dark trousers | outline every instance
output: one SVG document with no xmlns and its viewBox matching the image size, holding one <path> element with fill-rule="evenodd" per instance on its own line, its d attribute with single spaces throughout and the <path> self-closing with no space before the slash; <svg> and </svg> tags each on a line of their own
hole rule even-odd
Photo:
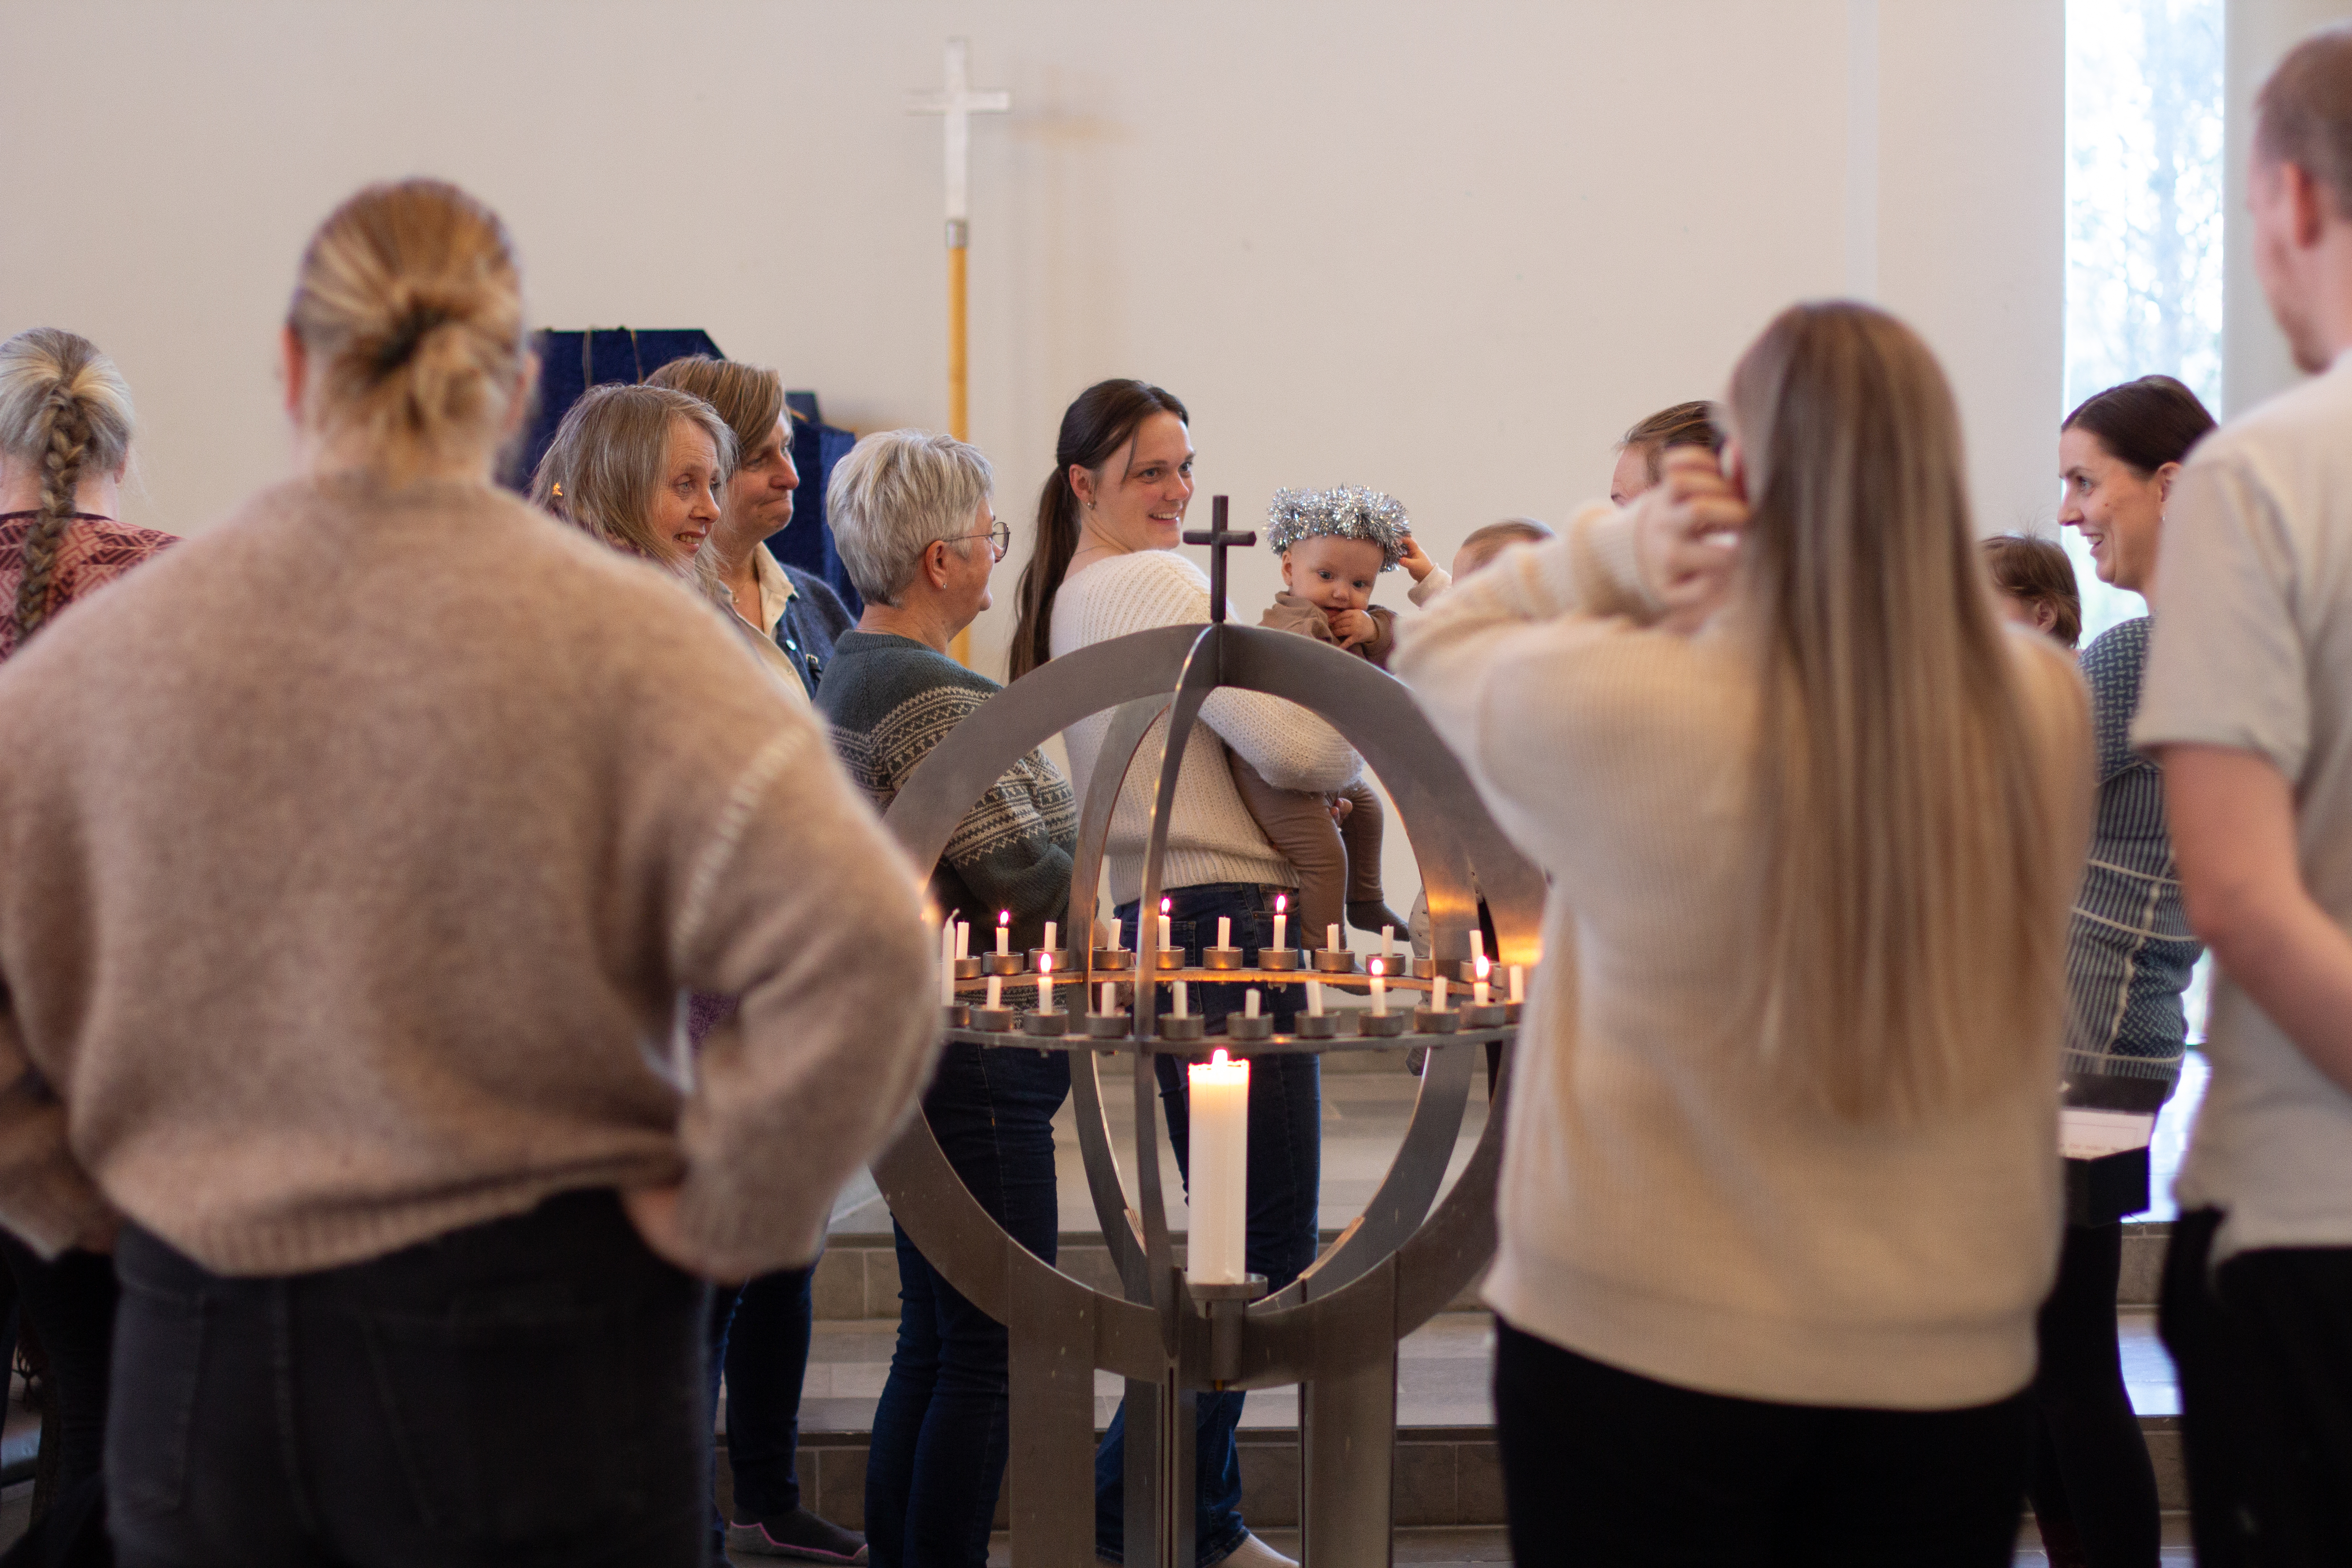
<svg viewBox="0 0 2352 1568">
<path fill-rule="evenodd" d="M 59 1463 L 57 1484 L 59 1496 L 100 1474 L 102 1466 L 112 1336 L 118 1293 L 111 1258 L 73 1248 L 47 1262 L 14 1237 L 0 1232 L 0 1254 L 16 1282 L 21 1311 L 31 1325 L 47 1364 L 48 1396 L 57 1402 Z"/>
<path fill-rule="evenodd" d="M 125 1568 L 204 1568 L 561 1564 L 698 1568 L 706 1557 L 710 1415 L 703 1395 L 704 1287 L 646 1250 L 610 1190 L 560 1194 L 526 1215 L 472 1226 L 362 1264 L 287 1278 L 221 1278 L 134 1226 L 123 1228 L 116 1255 L 121 1284 L 106 1468 L 110 1532 Z"/>
<path fill-rule="evenodd" d="M 866 1531 L 873 1568 L 982 1568 L 1008 1454 L 1008 1333 L 940 1276 L 895 1223 L 902 1312 L 888 1375 L 877 1410 L 866 1481 Z M 1069 1060 L 1062 1052 L 950 1045 L 923 1103 L 926 1120 L 950 1162 L 977 1201 L 1016 1241 L 1050 1264 L 1057 1256 L 1058 1212 L 1051 1120 L 1069 1090 Z"/>
<path fill-rule="evenodd" d="M 2024 1491 L 2030 1414 L 2027 1394 L 1960 1411 L 1913 1412 L 1780 1405 L 1712 1394 L 1657 1382 L 1591 1360 L 1498 1322 L 1494 1391 L 1513 1557 L 1522 1568 L 1585 1563 L 1608 1568 L 1718 1568 L 1725 1564 L 1853 1565 L 1856 1568 L 2006 1568 L 2012 1559 Z"/>
<path fill-rule="evenodd" d="M 2038 1317 L 2039 1366 L 2033 1387 L 2035 1447 L 2029 1490 L 2040 1531 L 2053 1568 L 2157 1568 L 2160 1548 L 2159 1505 L 2153 1466 L 2122 1375 L 2116 1304 L 2120 1268 L 2122 1226 L 2118 1223 L 2067 1226 L 2056 1285 Z"/>
<path fill-rule="evenodd" d="M 740 1288 L 723 1287 L 712 1290 L 706 1394 L 716 1408 L 721 1368 L 725 1377 L 728 1452 L 736 1520 L 747 1521 L 790 1515 L 801 1507 L 802 1496 L 796 1468 L 798 1415 L 813 1335 L 813 1266 L 760 1276 Z"/>
<path fill-rule="evenodd" d="M 2352 1248 L 2266 1249 L 2238 1254 L 2213 1269 L 2210 1256 L 2223 1214 L 2210 1209 L 2181 1215 L 2174 1224 L 2161 1294 L 2159 1329 L 2178 1372 L 2194 1539 L 2200 1568 L 2285 1568 L 2352 1563 Z"/>
<path fill-rule="evenodd" d="M 1247 1115 L 1245 1261 L 1248 1270 L 1267 1276 L 1269 1289 L 1279 1289 L 1299 1275 L 1317 1256 L 1319 1185 L 1319 1060 L 1313 1056 L 1288 1054 L 1252 1058 Z M 1243 1392 L 1201 1393 L 1197 1405 L 1195 1547 L 1199 1563 L 1215 1563 L 1237 1547 L 1248 1531 L 1241 1512 L 1242 1488 L 1235 1433 L 1244 1405 Z M 1222 884 L 1175 889 L 1170 895 L 1175 940 L 1187 941 L 1182 922 L 1192 922 L 1194 962 L 1200 942 L 1214 942 L 1218 915 L 1233 917 L 1236 944 L 1248 945 L 1270 904 L 1261 889 L 1251 885 Z M 1097 1550 L 1115 1561 L 1122 1559 L 1124 1520 L 1124 1408 L 1121 1405 L 1097 1454 Z M 1181 1170 L 1189 1175 L 1189 1103 L 1181 1058 L 1161 1055 L 1155 1065 L 1172 1150 Z M 1212 1032 L 1243 1005 L 1242 984 L 1219 984 L 1195 987 L 1192 1001 Z M 1126 942 L 1132 948 L 1134 904 L 1118 910 Z"/>
</svg>

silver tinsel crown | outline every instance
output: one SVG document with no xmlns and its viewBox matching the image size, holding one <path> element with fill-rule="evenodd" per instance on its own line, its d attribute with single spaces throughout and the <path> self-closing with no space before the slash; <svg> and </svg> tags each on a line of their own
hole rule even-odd
<svg viewBox="0 0 2352 1568">
<path fill-rule="evenodd" d="M 1382 492 L 1344 485 L 1323 490 L 1276 489 L 1268 507 L 1267 545 L 1277 554 L 1285 553 L 1300 540 L 1319 535 L 1370 542 L 1383 550 L 1382 573 L 1395 569 L 1404 552 L 1404 542 L 1412 532 L 1410 520 L 1402 503 Z"/>
</svg>

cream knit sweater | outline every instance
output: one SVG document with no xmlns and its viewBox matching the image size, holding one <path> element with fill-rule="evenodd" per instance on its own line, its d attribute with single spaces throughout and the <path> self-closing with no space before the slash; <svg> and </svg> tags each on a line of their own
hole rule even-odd
<svg viewBox="0 0 2352 1568">
<path fill-rule="evenodd" d="M 1552 878 L 1540 966 L 1517 1056 L 1500 1200 L 1501 1247 L 1486 1294 L 1521 1330 L 1643 1376 L 1716 1394 L 1799 1404 L 1929 1409 L 1993 1402 L 2022 1388 L 2035 1367 L 2035 1313 L 2053 1279 L 2059 1226 L 2056 1029 L 2013 1087 L 1972 1108 L 1906 1127 L 1853 1125 L 1792 1107 L 1740 1055 L 1736 1019 L 1727 1056 L 1725 1008 L 1759 921 L 1751 879 L 1754 670 L 1723 638 L 1654 630 L 1624 516 L 1600 507 L 1579 517 L 1562 540 L 1512 551 L 1403 627 L 1392 665 L 1466 763 L 1507 831 Z M 2066 825 L 2037 854 L 2078 865 L 2088 832 L 2089 728 L 2082 685 L 2057 649 L 2021 633 L 2010 645 L 2031 702 L 2053 821 Z M 2063 907 L 2045 911 L 2053 953 L 2063 942 Z"/>
<path fill-rule="evenodd" d="M 1280 788 L 1324 792 L 1344 788 L 1360 772 L 1360 759 L 1333 729 L 1283 699 L 1227 689 L 1208 698 L 1181 760 L 1163 872 L 1168 889 L 1226 882 L 1296 887 L 1296 873 L 1266 840 L 1241 799 L 1221 752 L 1220 739 Z M 1066 579 L 1056 595 L 1051 624 L 1051 649 L 1056 658 L 1093 644 L 1161 626 L 1208 623 L 1209 581 L 1196 565 L 1174 551 L 1143 551 L 1098 562 Z M 1115 904 L 1139 898 L 1154 780 L 1141 768 L 1130 773 L 1115 809 L 1106 855 Z M 1066 742 L 1076 796 L 1083 805 L 1111 715 L 1108 710 L 1069 726 Z M 1164 719 L 1147 737 L 1139 757 L 1155 757 L 1165 735 Z"/>
<path fill-rule="evenodd" d="M 217 1273 L 287 1275 L 364 1259 L 580 1188 L 683 1183 L 678 1218 L 689 1250 L 710 1271 L 756 1272 L 810 1258 L 836 1191 L 903 1119 L 928 1072 L 936 1038 L 919 878 L 842 771 L 807 703 L 789 703 L 720 616 L 658 573 L 485 485 L 432 484 L 388 495 L 356 481 L 288 484 L 60 616 L 0 671 L 0 1222 L 46 1249 L 87 1234 L 110 1205 Z M 677 996 L 687 990 L 742 997 L 688 1068 L 673 1055 Z"/>
</svg>

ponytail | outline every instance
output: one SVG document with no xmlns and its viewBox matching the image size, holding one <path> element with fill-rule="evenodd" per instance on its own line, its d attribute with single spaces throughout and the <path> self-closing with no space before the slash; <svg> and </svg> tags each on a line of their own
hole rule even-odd
<svg viewBox="0 0 2352 1568">
<path fill-rule="evenodd" d="M 31 329 L 0 345 L 0 453 L 40 469 L 40 510 L 24 541 L 20 556 L 21 574 L 12 613 L 18 647 L 47 619 L 56 559 L 76 513 L 76 498 L 83 478 L 120 468 L 128 456 L 134 416 L 127 386 L 113 363 L 85 338 L 56 328 Z"/>
<path fill-rule="evenodd" d="M 1051 659 L 1051 612 L 1076 549 L 1081 531 L 1080 504 L 1068 477 L 1072 467 L 1097 469 L 1130 440 L 1152 414 L 1164 412 L 1189 425 L 1185 405 L 1162 388 L 1137 380 L 1115 378 L 1090 386 L 1066 409 L 1057 438 L 1055 468 L 1040 492 L 1034 545 L 1017 588 L 1018 615 L 1011 646 L 1010 679 L 1016 680 Z"/>
</svg>

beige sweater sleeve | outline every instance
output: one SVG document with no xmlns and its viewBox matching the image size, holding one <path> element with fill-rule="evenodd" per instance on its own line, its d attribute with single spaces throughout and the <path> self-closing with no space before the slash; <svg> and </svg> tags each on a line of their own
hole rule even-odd
<svg viewBox="0 0 2352 1568">
<path fill-rule="evenodd" d="M 113 1212 L 68 1150 L 66 1110 L 28 1058 L 5 987 L 0 987 L 0 1221 L 46 1258 L 110 1226 Z"/>
<path fill-rule="evenodd" d="M 682 987 L 740 996 L 738 1014 L 709 1035 L 696 1060 L 678 1131 L 686 1166 L 678 1212 L 682 1233 L 705 1270 L 722 1279 L 808 1262 L 819 1246 L 834 1194 L 889 1139 L 914 1106 L 937 1054 L 930 944 L 922 917 L 923 881 L 835 760 L 815 721 L 798 714 L 743 768 L 694 866 L 677 920 L 674 964 Z"/>
</svg>

